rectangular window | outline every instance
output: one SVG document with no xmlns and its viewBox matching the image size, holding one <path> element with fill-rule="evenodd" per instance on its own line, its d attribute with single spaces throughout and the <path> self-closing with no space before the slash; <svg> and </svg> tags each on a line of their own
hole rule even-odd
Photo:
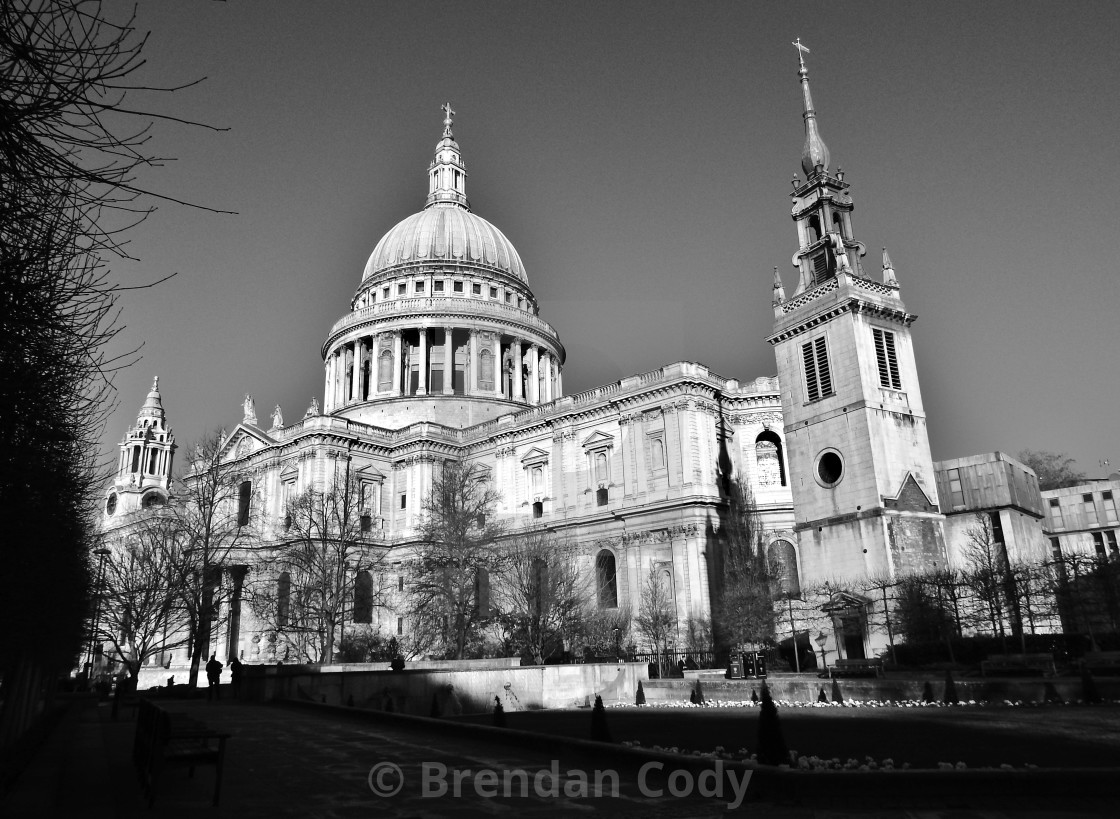
<svg viewBox="0 0 1120 819">
<path fill-rule="evenodd" d="M 1115 524 L 1119 522 L 1117 513 L 1117 509 L 1112 491 L 1105 490 L 1102 494 L 1102 504 L 1104 508 L 1106 522 L 1110 524 Z"/>
<path fill-rule="evenodd" d="M 505 295 L 505 299 L 506 303 L 511 303 L 512 301 L 512 294 L 507 292 Z"/>
<path fill-rule="evenodd" d="M 453 281 L 453 292 L 460 293 L 464 292 L 463 284 L 465 284 L 461 281 Z"/>
<path fill-rule="evenodd" d="M 403 635 L 403 617 L 397 617 L 397 635 Z"/>
<path fill-rule="evenodd" d="M 823 336 L 813 341 L 803 345 L 803 355 L 808 401 L 814 401 L 833 394 L 826 341 Z"/>
<path fill-rule="evenodd" d="M 481 284 L 477 283 L 472 283 L 472 295 L 481 295 Z"/>
<path fill-rule="evenodd" d="M 1120 545 L 1117 540 L 1117 532 L 1114 530 L 1109 530 L 1105 533 L 1107 539 L 1109 552 L 1111 558 L 1115 559 L 1120 556 Z"/>
<path fill-rule="evenodd" d="M 398 579 L 398 591 L 403 593 L 404 589 L 404 576 L 399 574 Z"/>
<path fill-rule="evenodd" d="M 1082 496 L 1083 504 L 1083 510 L 1087 525 L 1092 526 L 1098 525 L 1098 519 L 1094 503 L 1092 494 L 1085 494 Z"/>
<path fill-rule="evenodd" d="M 596 498 L 597 506 L 606 506 L 608 503 L 608 490 L 605 486 L 596 490 Z"/>
<path fill-rule="evenodd" d="M 538 501 L 533 504 L 532 508 L 533 512 L 533 518 L 538 519 L 543 517 L 543 502 Z"/>
<path fill-rule="evenodd" d="M 964 506 L 963 486 L 961 481 L 959 468 L 948 469 L 950 481 L 951 505 L 955 507 L 958 506 Z"/>
<path fill-rule="evenodd" d="M 398 295 L 406 295 L 406 290 L 407 286 L 406 283 L 399 283 L 398 286 Z"/>
<path fill-rule="evenodd" d="M 490 287 L 489 291 L 490 293 L 490 298 L 494 299 L 498 299 L 498 289 L 495 287 Z"/>
<path fill-rule="evenodd" d="M 414 288 L 416 293 L 425 293 L 425 281 L 416 281 Z"/>
<path fill-rule="evenodd" d="M 893 332 L 872 328 L 878 369 L 881 386 L 896 389 L 901 389 L 901 384 L 895 345 L 895 336 Z"/>
<path fill-rule="evenodd" d="M 818 282 L 826 276 L 828 272 L 828 257 L 827 253 L 823 252 L 813 258 L 813 264 L 814 284 Z"/>
<path fill-rule="evenodd" d="M 1061 559 L 1062 556 L 1060 544 L 1060 539 L 1057 537 L 1051 537 L 1050 541 L 1052 557 L 1056 559 Z"/>
<path fill-rule="evenodd" d="M 387 300 L 390 296 L 390 288 L 387 286 L 383 288 L 382 298 Z"/>
<path fill-rule="evenodd" d="M 1056 498 L 1049 499 L 1050 515 L 1055 527 L 1060 528 L 1064 528 L 1064 519 L 1062 510 L 1060 504 L 1060 500 Z"/>
<path fill-rule="evenodd" d="M 433 292 L 444 292 L 444 280 L 435 280 L 433 283 Z"/>
<path fill-rule="evenodd" d="M 1097 556 L 1102 558 L 1106 556 L 1103 535 L 1100 531 L 1092 533 L 1095 549 Z"/>
</svg>

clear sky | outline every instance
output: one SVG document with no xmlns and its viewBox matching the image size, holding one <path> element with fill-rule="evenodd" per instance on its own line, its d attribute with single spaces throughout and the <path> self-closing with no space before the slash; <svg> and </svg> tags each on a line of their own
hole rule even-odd
<svg viewBox="0 0 1120 819">
<path fill-rule="evenodd" d="M 822 134 L 853 190 L 855 236 L 867 245 L 866 268 L 878 271 L 882 245 L 890 250 L 907 308 L 920 317 L 913 330 L 934 459 L 1027 448 L 1068 452 L 1091 477 L 1119 469 L 1120 339 L 1118 110 L 1120 3 L 690 2 L 353 2 L 184 0 L 140 3 L 138 25 L 152 31 L 141 81 L 149 86 L 207 78 L 200 86 L 132 104 L 230 129 L 219 133 L 162 123 L 153 130 L 152 153 L 177 159 L 144 175 L 148 188 L 238 214 L 218 215 L 165 204 L 130 236 L 135 262 L 114 263 L 114 273 L 125 286 L 179 274 L 161 287 L 124 294 L 121 347 L 143 343 L 143 360 L 117 377 L 120 405 L 104 438 L 109 453 L 134 417 L 155 374 L 181 447 L 210 429 L 237 424 L 245 392 L 253 393 L 262 424 L 278 402 L 290 423 L 323 391 L 321 344 L 357 288 L 365 261 L 382 234 L 424 205 L 427 167 L 442 130 L 440 104 L 451 101 L 473 210 L 500 228 L 519 250 L 541 309 L 567 346 L 564 391 L 573 393 L 680 360 L 700 361 L 723 376 L 747 380 L 776 372 L 770 333 L 772 270 L 778 266 L 791 293 L 796 239 L 788 196 L 804 139 L 794 37 L 813 50 L 807 61 Z"/>
</svg>

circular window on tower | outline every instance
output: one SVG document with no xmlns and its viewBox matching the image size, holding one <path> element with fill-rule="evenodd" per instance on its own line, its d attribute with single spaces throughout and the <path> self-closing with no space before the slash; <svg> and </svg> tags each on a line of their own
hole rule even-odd
<svg viewBox="0 0 1120 819">
<path fill-rule="evenodd" d="M 116 493 L 111 493 L 108 497 L 106 502 L 105 509 L 107 515 L 111 516 L 115 513 L 117 505 L 117 497 Z"/>
<path fill-rule="evenodd" d="M 835 487 L 842 479 L 844 472 L 844 464 L 840 453 L 834 449 L 825 449 L 818 457 L 816 467 L 816 478 L 818 483 L 827 488 Z"/>
</svg>

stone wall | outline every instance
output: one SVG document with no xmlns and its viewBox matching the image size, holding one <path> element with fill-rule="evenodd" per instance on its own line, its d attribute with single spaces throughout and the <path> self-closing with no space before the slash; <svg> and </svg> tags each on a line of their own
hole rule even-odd
<svg viewBox="0 0 1120 819">
<path fill-rule="evenodd" d="M 407 668 L 399 672 L 380 670 L 335 671 L 308 666 L 246 666 L 242 697 L 254 700 L 291 699 L 398 712 L 423 716 L 490 712 L 497 696 L 507 711 L 589 706 L 598 693 L 606 704 L 633 703 L 638 681 L 648 681 L 648 666 L 644 663 L 513 666 L 461 669 L 427 669 Z"/>
</svg>

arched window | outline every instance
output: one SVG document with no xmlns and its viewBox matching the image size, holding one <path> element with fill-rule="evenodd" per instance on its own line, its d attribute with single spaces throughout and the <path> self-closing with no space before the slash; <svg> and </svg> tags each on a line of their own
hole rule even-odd
<svg viewBox="0 0 1120 819">
<path fill-rule="evenodd" d="M 133 453 L 131 471 L 134 473 L 139 471 L 140 465 L 140 447 L 133 447 Z"/>
<path fill-rule="evenodd" d="M 755 451 L 759 486 L 786 486 L 787 482 L 785 470 L 782 443 L 780 437 L 771 430 L 765 430 L 756 437 Z"/>
<path fill-rule="evenodd" d="M 251 481 L 243 481 L 239 487 L 238 518 L 238 526 L 245 526 L 249 524 L 252 484 Z"/>
<path fill-rule="evenodd" d="M 608 482 L 609 478 L 608 460 L 606 452 L 600 452 L 595 455 L 595 480 L 600 483 L 604 483 Z"/>
<path fill-rule="evenodd" d="M 363 570 L 358 572 L 355 581 L 353 623 L 372 623 L 373 595 L 372 577 L 369 571 Z"/>
<path fill-rule="evenodd" d="M 767 557 L 772 570 L 778 580 L 782 594 L 795 599 L 799 599 L 801 595 L 796 553 L 795 549 L 792 543 L 786 540 L 778 540 L 768 547 Z"/>
<path fill-rule="evenodd" d="M 282 572 L 279 576 L 277 584 L 277 621 L 279 626 L 283 627 L 288 625 L 290 610 L 291 588 L 290 572 Z"/>
<path fill-rule="evenodd" d="M 143 508 L 148 509 L 164 505 L 165 501 L 162 495 L 157 492 L 152 492 L 145 495 L 143 498 L 142 504 Z"/>
<path fill-rule="evenodd" d="M 543 483 L 543 467 L 537 466 L 532 468 L 531 473 L 531 485 L 533 493 L 536 494 L 541 491 Z"/>
<path fill-rule="evenodd" d="M 596 574 L 598 598 L 598 604 L 600 608 L 618 608 L 616 561 L 613 553 L 604 549 L 598 555 L 596 559 Z"/>
<path fill-rule="evenodd" d="M 821 239 L 822 233 L 819 219 L 817 215 L 812 215 L 807 222 L 807 238 L 810 245 Z"/>
</svg>

